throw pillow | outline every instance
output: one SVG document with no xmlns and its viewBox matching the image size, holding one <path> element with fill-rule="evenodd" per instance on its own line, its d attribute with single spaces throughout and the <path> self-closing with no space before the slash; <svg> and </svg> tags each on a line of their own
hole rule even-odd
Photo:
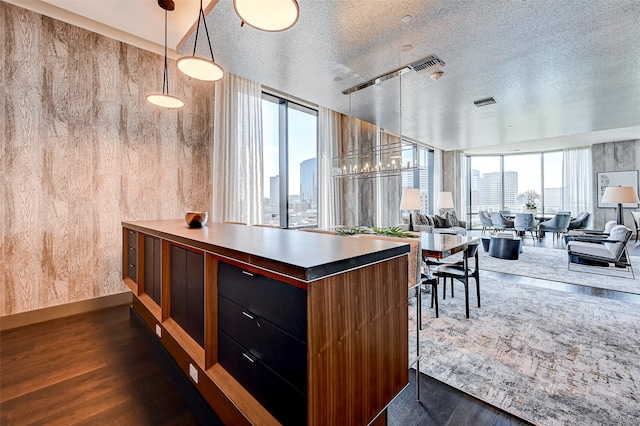
<svg viewBox="0 0 640 426">
<path fill-rule="evenodd" d="M 417 212 L 414 215 L 414 225 L 428 225 L 426 216 L 424 214 Z"/>
<path fill-rule="evenodd" d="M 425 215 L 427 221 L 427 225 L 433 227 L 435 227 L 434 220 L 432 215 Z"/>
<path fill-rule="evenodd" d="M 433 216 L 434 220 L 434 227 L 437 228 L 447 228 L 451 227 L 451 223 L 449 222 L 448 218 L 439 216 L 440 215 L 435 215 Z"/>
<path fill-rule="evenodd" d="M 449 221 L 452 227 L 453 226 L 458 227 L 460 226 L 460 222 L 455 211 L 450 211 L 445 214 L 445 216 Z"/>
</svg>

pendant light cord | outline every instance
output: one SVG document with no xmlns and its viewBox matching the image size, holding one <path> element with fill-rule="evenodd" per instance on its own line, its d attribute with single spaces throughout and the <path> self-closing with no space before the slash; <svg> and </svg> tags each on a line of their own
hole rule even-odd
<svg viewBox="0 0 640 426">
<path fill-rule="evenodd" d="M 167 73 L 168 73 L 167 47 L 167 11 L 165 8 L 165 26 L 164 49 L 164 64 L 163 87 L 163 94 L 167 94 L 168 96 L 169 90 L 169 86 Z M 166 88 L 166 93 L 165 91 Z"/>
<path fill-rule="evenodd" d="M 207 38 L 209 48 L 212 60 L 212 62 L 215 62 L 213 53 L 210 39 L 207 25 L 206 20 L 203 9 L 203 2 L 204 1 L 200 0 L 200 8 L 195 38 L 193 52 L 192 56 L 195 56 L 198 39 L 199 30 L 201 18 L 204 25 L 205 30 Z"/>
</svg>

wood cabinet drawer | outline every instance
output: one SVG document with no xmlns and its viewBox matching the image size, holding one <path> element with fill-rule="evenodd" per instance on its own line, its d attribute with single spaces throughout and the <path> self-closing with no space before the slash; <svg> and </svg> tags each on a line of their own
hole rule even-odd
<svg viewBox="0 0 640 426">
<path fill-rule="evenodd" d="M 247 310 L 223 297 L 219 297 L 219 328 L 282 377 L 304 394 L 307 390 L 306 367 L 307 363 L 306 344 L 292 335 L 284 331 L 263 318 Z"/>
<path fill-rule="evenodd" d="M 307 338 L 307 303 L 306 298 L 307 294 L 305 290 L 266 277 L 248 272 L 223 262 L 218 262 L 218 288 L 219 294 L 241 306 L 254 314 L 267 320 L 305 342 Z"/>
<path fill-rule="evenodd" d="M 219 363 L 276 418 L 280 422 L 284 425 L 307 425 L 307 404 L 306 397 L 268 367 L 258 358 L 240 345 L 222 331 L 219 331 Z"/>
</svg>

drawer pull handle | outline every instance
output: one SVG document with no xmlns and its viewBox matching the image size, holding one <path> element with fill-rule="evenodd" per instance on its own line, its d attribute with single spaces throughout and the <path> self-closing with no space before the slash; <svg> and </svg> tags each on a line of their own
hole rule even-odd
<svg viewBox="0 0 640 426">
<path fill-rule="evenodd" d="M 243 353 L 243 355 L 249 362 L 254 363 L 257 359 L 246 353 Z"/>
<path fill-rule="evenodd" d="M 254 276 L 254 274 L 248 271 L 243 270 L 242 273 L 249 276 Z"/>
<path fill-rule="evenodd" d="M 243 311 L 242 314 L 252 320 L 256 319 L 254 317 L 254 316 L 249 313 L 245 311 Z"/>
<path fill-rule="evenodd" d="M 130 268 L 134 268 L 134 265 L 133 264 L 129 264 L 129 265 Z"/>
<path fill-rule="evenodd" d="M 129 247 L 130 251 L 134 251 L 134 248 L 133 247 Z"/>
</svg>

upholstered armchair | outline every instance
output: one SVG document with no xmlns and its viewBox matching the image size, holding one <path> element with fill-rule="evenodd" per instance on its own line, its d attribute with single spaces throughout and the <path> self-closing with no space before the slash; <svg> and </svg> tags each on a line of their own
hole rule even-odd
<svg viewBox="0 0 640 426">
<path fill-rule="evenodd" d="M 640 212 L 635 211 L 631 211 L 631 214 L 634 221 L 636 234 L 635 242 L 639 241 L 638 240 L 638 236 L 640 233 Z"/>
<path fill-rule="evenodd" d="M 634 273 L 627 250 L 627 244 L 633 232 L 622 224 L 614 226 L 606 239 L 595 239 L 593 238 L 581 239 L 577 237 L 567 242 L 568 264 L 568 270 L 571 270 L 571 264 L 578 264 L 605 267 L 611 266 L 620 267 L 624 267 L 631 272 L 633 278 L 635 279 Z"/>
</svg>

